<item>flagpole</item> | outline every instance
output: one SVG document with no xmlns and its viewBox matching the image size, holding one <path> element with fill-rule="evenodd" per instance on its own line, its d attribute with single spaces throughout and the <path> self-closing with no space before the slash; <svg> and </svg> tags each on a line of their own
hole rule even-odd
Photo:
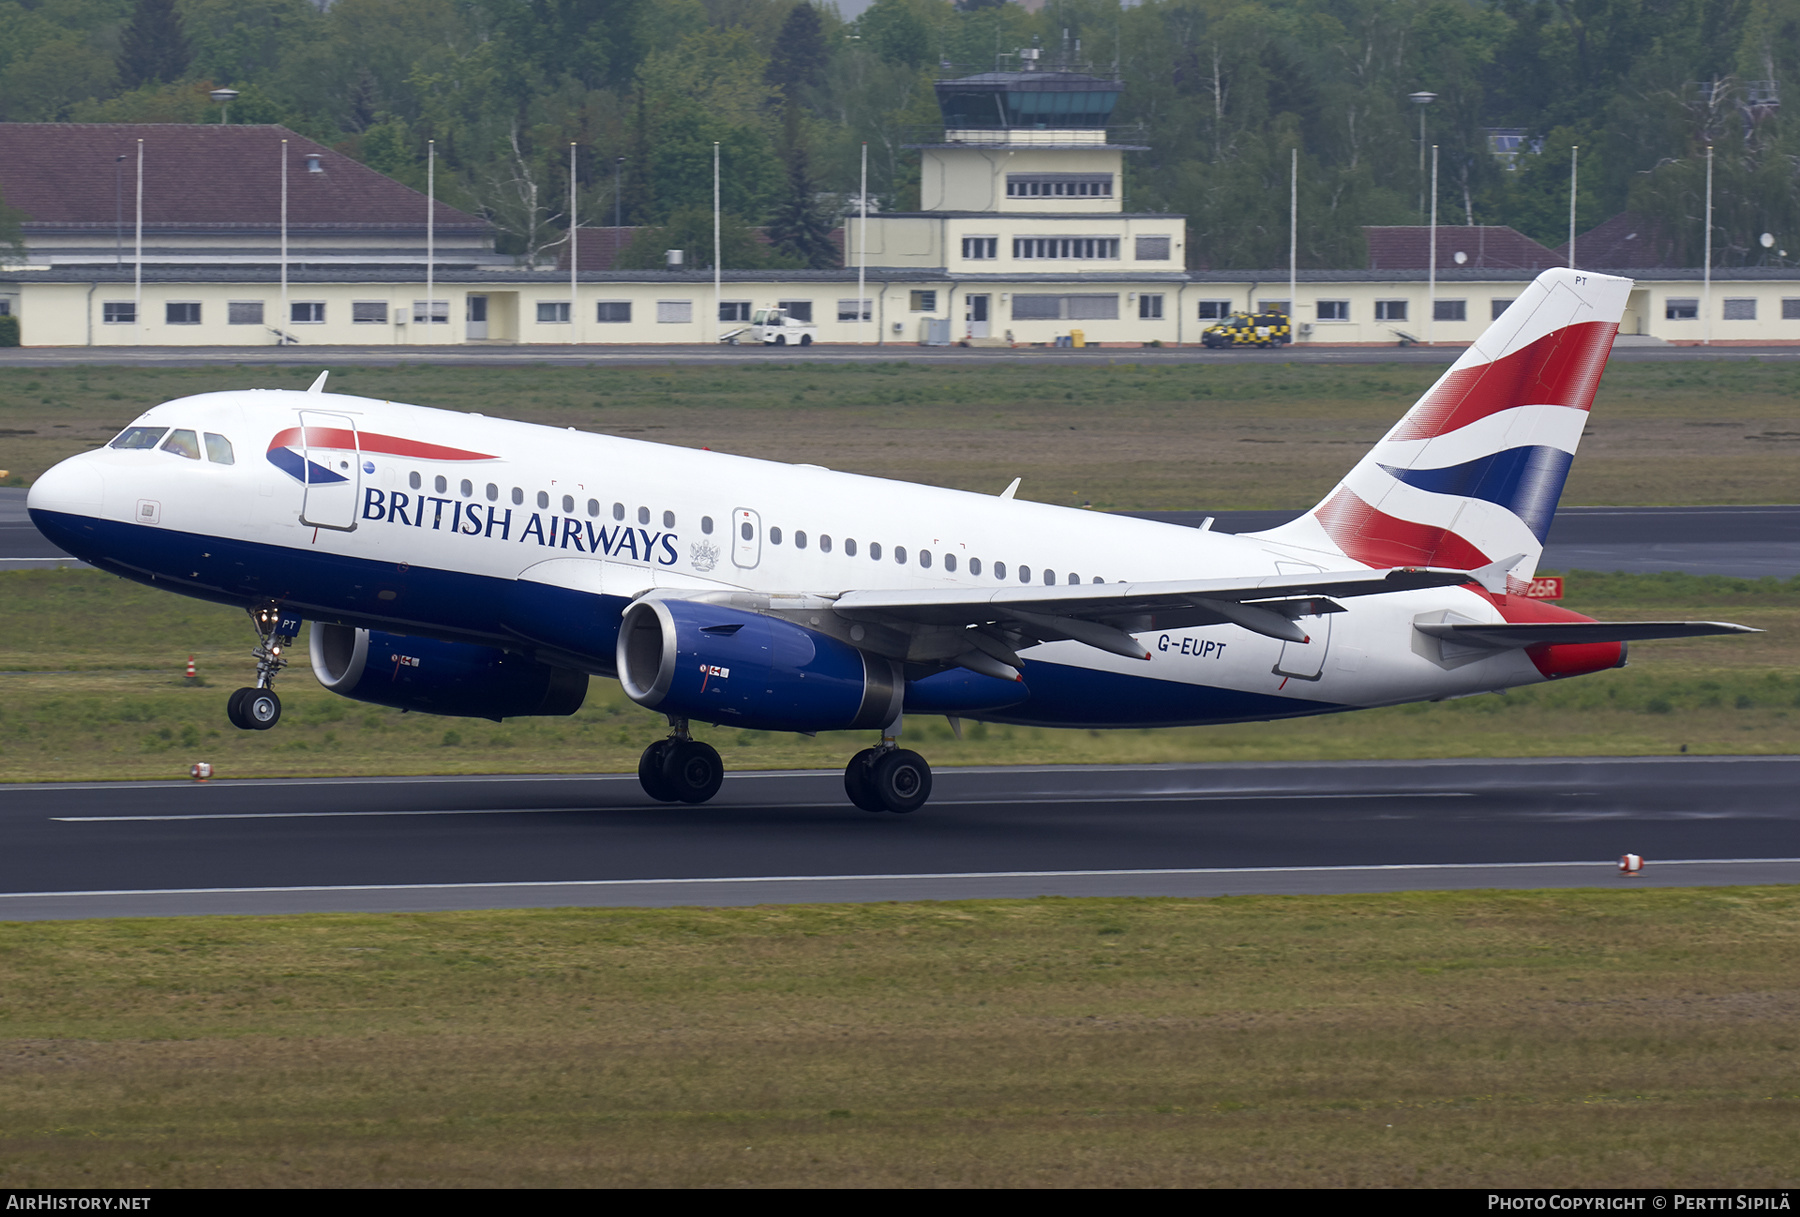
<svg viewBox="0 0 1800 1217">
<path fill-rule="evenodd" d="M 1429 281 L 1427 331 L 1426 344 L 1431 345 L 1434 340 L 1437 258 L 1436 233 L 1438 218 L 1438 174 L 1439 154 L 1437 145 L 1432 145 L 1432 156 L 1430 226 Z"/>
<path fill-rule="evenodd" d="M 577 295 L 578 273 L 578 234 L 576 176 L 576 143 L 572 141 L 569 146 L 569 217 L 570 305 L 571 343 L 577 343 L 578 307 Z"/>
<path fill-rule="evenodd" d="M 721 218 L 720 201 L 720 144 L 714 141 L 713 189 L 713 251 L 714 291 L 713 327 L 716 335 L 721 305 Z"/>
<path fill-rule="evenodd" d="M 137 341 L 141 343 L 143 331 L 142 310 L 143 201 L 144 142 L 140 137 L 137 141 L 137 168 L 134 267 L 134 331 Z"/>
<path fill-rule="evenodd" d="M 288 140 L 283 138 L 280 142 L 281 169 L 280 174 L 281 199 L 280 204 L 280 311 L 278 334 L 278 345 L 285 345 L 288 337 L 286 331 L 291 322 L 288 277 Z"/>
<path fill-rule="evenodd" d="M 1576 222 L 1578 150 L 1578 145 L 1571 148 L 1571 178 L 1569 216 L 1568 267 L 1573 270 L 1576 266 Z"/>
<path fill-rule="evenodd" d="M 1705 211 L 1703 312 L 1705 320 L 1703 335 L 1703 345 L 1710 345 L 1712 329 L 1711 294 L 1711 274 L 1713 199 L 1713 176 L 1714 158 L 1713 147 L 1708 144 L 1707 153 L 1706 195 Z"/>
<path fill-rule="evenodd" d="M 1289 332 L 1288 341 L 1292 343 L 1296 335 L 1295 317 L 1297 313 L 1297 147 L 1292 150 L 1290 193 L 1290 225 Z"/>
<path fill-rule="evenodd" d="M 867 220 L 868 216 L 867 197 L 867 141 L 862 143 L 861 156 L 860 215 L 858 246 L 858 284 L 859 342 L 867 343 L 866 326 L 873 312 L 866 297 Z"/>
<path fill-rule="evenodd" d="M 434 312 L 435 250 L 435 139 L 428 140 L 427 266 L 427 289 L 424 313 L 424 322 L 428 341 Z"/>
</svg>

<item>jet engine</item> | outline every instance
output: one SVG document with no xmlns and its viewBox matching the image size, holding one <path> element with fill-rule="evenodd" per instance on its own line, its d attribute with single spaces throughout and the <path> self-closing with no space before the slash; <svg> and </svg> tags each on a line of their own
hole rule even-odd
<svg viewBox="0 0 1800 1217">
<path fill-rule="evenodd" d="M 617 671 L 625 693 L 640 705 L 666 714 L 744 728 L 806 732 L 880 727 L 892 721 L 900 711 L 905 684 L 898 665 L 814 630 L 761 613 L 695 601 L 646 599 L 634 602 L 623 614 L 616 651 Z"/>
<path fill-rule="evenodd" d="M 494 647 L 442 641 L 316 622 L 311 626 L 310 651 L 314 674 L 326 689 L 354 700 L 440 715 L 499 719 L 522 716 L 560 716 L 574 714 L 583 704 L 588 684 L 587 673 L 552 667 Z"/>
</svg>

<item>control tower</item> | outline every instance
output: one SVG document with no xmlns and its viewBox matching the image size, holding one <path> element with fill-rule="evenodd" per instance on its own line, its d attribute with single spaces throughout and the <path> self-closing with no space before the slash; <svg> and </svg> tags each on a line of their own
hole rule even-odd
<svg viewBox="0 0 1800 1217">
<path fill-rule="evenodd" d="M 1019 51 L 1020 70 L 984 72 L 935 82 L 943 130 L 935 142 L 906 145 L 921 154 L 921 211 L 868 217 L 867 266 L 941 275 L 952 284 L 948 294 L 926 289 L 910 293 L 918 323 L 948 311 L 953 335 L 978 339 L 1003 332 L 1025 342 L 1081 329 L 1093 339 L 1118 340 L 1143 334 L 1161 337 L 1165 295 L 1185 279 L 1185 216 L 1124 210 L 1124 154 L 1148 149 L 1110 140 L 1108 127 L 1124 86 L 1119 80 L 1063 68 L 1038 70 L 1037 51 Z M 846 223 L 846 266 L 859 265 L 862 222 L 853 216 Z"/>
</svg>

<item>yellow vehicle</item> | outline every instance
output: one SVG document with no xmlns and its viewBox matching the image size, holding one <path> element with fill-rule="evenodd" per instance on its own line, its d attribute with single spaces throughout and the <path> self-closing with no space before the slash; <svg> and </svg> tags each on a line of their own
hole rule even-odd
<svg viewBox="0 0 1800 1217">
<path fill-rule="evenodd" d="M 1280 347 L 1292 342 L 1289 316 L 1280 312 L 1261 312 L 1257 313 L 1235 313 L 1225 320 L 1203 330 L 1202 341 L 1207 348 L 1232 347 Z"/>
</svg>

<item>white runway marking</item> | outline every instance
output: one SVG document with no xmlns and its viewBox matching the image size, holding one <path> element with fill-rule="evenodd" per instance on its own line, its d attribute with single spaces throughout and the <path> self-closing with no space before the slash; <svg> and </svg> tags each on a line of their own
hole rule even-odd
<svg viewBox="0 0 1800 1217">
<path fill-rule="evenodd" d="M 1371 799 L 1474 798 L 1473 792 L 1322 793 L 1194 793 L 1174 792 L 1143 795 L 1116 794 L 1081 797 L 1037 797 L 1010 799 L 933 800 L 933 807 L 1065 803 L 1204 801 L 1335 800 Z M 481 809 L 334 811 L 262 813 L 199 813 L 61 817 L 49 817 L 53 822 L 76 823 L 139 822 L 269 819 L 538 814 L 561 814 L 586 811 L 617 810 L 625 808 L 538 808 L 530 809 Z M 816 809 L 848 807 L 841 802 L 783 804 L 787 809 Z"/>
<path fill-rule="evenodd" d="M 1617 859 L 1600 860 L 1496 863 L 1389 864 L 1357 866 L 1119 869 L 1051 871 L 953 872 L 763 876 L 547 881 L 193 888 L 189 889 L 133 889 L 0 893 L 0 900 L 66 897 L 405 891 L 502 890 L 626 887 L 662 885 L 814 883 L 933 880 L 1033 879 L 1231 875 L 1308 874 L 1572 868 L 1617 870 Z M 1654 869 L 1683 866 L 1763 865 L 1800 863 L 1799 858 L 1684 859 L 1654 862 Z"/>
</svg>

